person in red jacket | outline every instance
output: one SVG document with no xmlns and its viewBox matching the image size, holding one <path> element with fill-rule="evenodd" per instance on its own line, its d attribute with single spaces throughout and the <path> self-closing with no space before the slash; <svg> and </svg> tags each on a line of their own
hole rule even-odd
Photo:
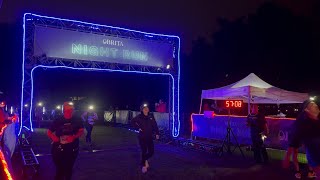
<svg viewBox="0 0 320 180">
<path fill-rule="evenodd" d="M 155 106 L 156 111 L 161 113 L 165 113 L 166 111 L 166 104 L 167 103 L 163 102 L 160 98 L 159 103 L 156 103 Z"/>
<path fill-rule="evenodd" d="M 5 121 L 7 120 L 8 116 L 6 112 L 4 111 L 5 103 L 6 102 L 2 101 L 0 103 L 0 137 L 4 132 L 4 130 L 7 125 L 6 125 Z"/>
<path fill-rule="evenodd" d="M 142 156 L 141 163 L 142 169 L 142 173 L 146 173 L 148 168 L 149 168 L 149 164 L 148 159 L 152 157 L 154 153 L 153 132 L 155 131 L 157 141 L 159 138 L 159 130 L 156 122 L 154 116 L 149 113 L 149 109 L 147 105 L 143 105 L 140 109 L 141 110 L 141 114 L 132 119 L 131 123 L 134 128 L 140 131 L 138 136 L 139 142 L 141 148 Z"/>
<path fill-rule="evenodd" d="M 9 154 L 8 151 L 5 150 L 4 146 L 3 137 L 6 126 L 7 128 L 7 123 L 8 117 L 7 113 L 4 111 L 5 103 L 6 102 L 2 101 L 0 103 L 0 179 L 9 180 L 13 180 L 11 172 L 12 171 Z"/>
</svg>

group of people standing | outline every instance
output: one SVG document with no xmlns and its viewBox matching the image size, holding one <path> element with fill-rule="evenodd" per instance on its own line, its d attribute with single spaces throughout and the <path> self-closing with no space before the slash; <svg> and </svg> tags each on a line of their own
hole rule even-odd
<svg viewBox="0 0 320 180">
<path fill-rule="evenodd" d="M 56 167 L 56 174 L 55 179 L 60 180 L 65 179 L 70 180 L 72 176 L 72 169 L 79 152 L 79 139 L 84 133 L 85 128 L 87 132 L 86 141 L 91 147 L 92 143 L 91 134 L 96 120 L 98 120 L 97 114 L 91 109 L 85 112 L 81 116 L 82 121 L 74 116 L 74 105 L 68 101 L 63 104 L 63 116 L 55 120 L 48 130 L 47 134 L 52 141 L 52 153 L 53 161 Z M 308 162 L 308 178 L 316 178 L 320 171 L 320 112 L 319 107 L 314 101 L 308 100 L 302 104 L 301 112 L 292 126 L 289 138 L 289 147 L 287 152 L 283 161 L 283 167 L 288 168 L 292 156 L 296 179 L 301 179 L 302 177 L 298 161 L 298 150 L 301 146 L 305 148 L 306 155 Z M 153 132 L 156 134 L 155 138 L 159 140 L 159 130 L 157 124 L 153 115 L 149 113 L 149 107 L 144 105 L 140 107 L 141 113 L 130 121 L 132 126 L 139 131 L 138 139 L 141 150 L 141 160 L 140 164 L 142 173 L 146 173 L 150 165 L 148 161 L 154 154 Z M 252 146 L 256 163 L 262 163 L 266 164 L 270 161 L 264 143 L 264 137 L 269 136 L 269 130 L 267 122 L 263 113 L 259 109 L 257 104 L 251 106 L 251 111 L 247 118 L 247 123 L 250 128 L 250 132 L 252 141 Z M 0 136 L 7 123 L 4 121 L 9 120 L 4 113 L 3 108 L 0 103 L 0 112 L 5 115 L 0 117 Z M 15 120 L 11 118 L 10 120 Z"/>
<path fill-rule="evenodd" d="M 73 115 L 74 111 L 74 107 L 72 103 L 66 101 L 63 106 L 63 116 L 60 118 L 54 121 L 50 128 L 48 130 L 47 134 L 52 141 L 52 153 L 53 161 L 56 167 L 56 173 L 55 180 L 70 180 L 72 176 L 72 172 L 73 166 L 77 157 L 79 153 L 79 139 L 84 133 L 85 128 L 87 132 L 86 138 L 86 142 L 91 146 L 91 135 L 93 128 L 94 123 L 98 118 L 97 114 L 90 110 L 82 114 L 82 121 L 78 119 Z M 145 174 L 150 166 L 148 160 L 154 153 L 153 134 L 154 130 L 156 134 L 156 139 L 159 139 L 159 132 L 157 124 L 153 116 L 149 112 L 149 108 L 146 106 L 141 106 L 141 114 L 132 119 L 131 123 L 133 127 L 137 129 L 139 132 L 138 138 L 142 154 L 141 159 L 142 172 Z"/>
</svg>

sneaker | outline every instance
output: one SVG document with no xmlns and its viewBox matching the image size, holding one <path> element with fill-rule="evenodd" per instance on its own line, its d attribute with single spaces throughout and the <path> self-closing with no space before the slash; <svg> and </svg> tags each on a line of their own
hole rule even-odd
<svg viewBox="0 0 320 180">
<path fill-rule="evenodd" d="M 149 168 L 150 167 L 148 161 L 149 160 L 146 160 L 145 165 L 146 168 Z"/>
<path fill-rule="evenodd" d="M 147 168 L 148 167 L 144 166 L 142 168 L 142 173 L 146 173 L 147 172 Z"/>
<path fill-rule="evenodd" d="M 301 179 L 302 176 L 300 172 L 296 172 L 295 175 L 296 180 L 297 179 Z"/>
<path fill-rule="evenodd" d="M 316 178 L 317 176 L 315 172 L 313 171 L 309 171 L 307 177 L 310 178 Z"/>
</svg>

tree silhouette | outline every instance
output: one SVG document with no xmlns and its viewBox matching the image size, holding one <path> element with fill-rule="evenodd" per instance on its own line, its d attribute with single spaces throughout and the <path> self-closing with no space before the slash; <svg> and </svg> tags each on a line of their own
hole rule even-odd
<svg viewBox="0 0 320 180">
<path fill-rule="evenodd" d="M 288 9 L 272 3 L 266 3 L 257 10 L 255 14 L 249 14 L 248 16 L 239 18 L 233 21 L 221 18 L 217 20 L 221 29 L 212 35 L 212 40 L 207 40 L 200 38 L 194 42 L 192 52 L 186 59 L 186 69 L 183 76 L 189 80 L 184 84 L 186 91 L 184 91 L 192 102 L 188 103 L 188 109 L 196 112 L 199 107 L 201 90 L 215 88 L 229 84 L 241 79 L 252 72 L 273 85 L 289 90 L 305 92 L 320 91 L 320 87 L 317 83 L 318 70 L 320 54 L 319 48 L 320 41 L 319 26 L 320 18 L 319 3 L 315 6 L 311 17 L 308 17 L 296 15 Z M 207 43 L 212 41 L 214 43 Z"/>
</svg>

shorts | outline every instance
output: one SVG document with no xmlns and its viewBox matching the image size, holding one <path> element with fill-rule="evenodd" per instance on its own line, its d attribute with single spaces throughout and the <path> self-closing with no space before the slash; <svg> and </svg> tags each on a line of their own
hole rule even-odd
<svg viewBox="0 0 320 180">
<path fill-rule="evenodd" d="M 289 147 L 291 147 L 297 149 L 301 147 L 302 145 L 302 144 L 299 138 L 296 137 L 298 136 L 292 136 L 294 135 L 290 134 L 289 139 Z"/>
<path fill-rule="evenodd" d="M 289 145 L 289 147 L 296 149 L 298 149 L 303 145 L 298 142 L 290 142 Z"/>
</svg>

